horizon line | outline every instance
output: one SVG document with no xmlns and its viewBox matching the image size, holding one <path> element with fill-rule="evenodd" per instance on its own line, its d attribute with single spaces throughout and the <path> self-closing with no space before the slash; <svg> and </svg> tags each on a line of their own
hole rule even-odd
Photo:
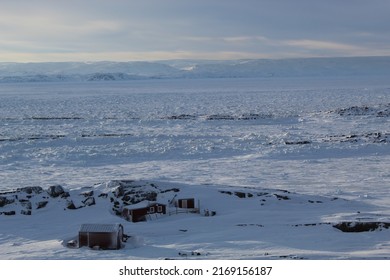
<svg viewBox="0 0 390 280">
<path fill-rule="evenodd" d="M 210 58 L 177 58 L 155 59 L 148 60 L 146 59 L 120 60 L 109 60 L 105 59 L 99 60 L 64 60 L 42 61 L 0 61 L 0 64 L 32 64 L 55 63 L 96 63 L 109 62 L 118 63 L 141 62 L 146 62 L 153 63 L 173 61 L 202 61 L 206 62 L 208 61 L 212 62 L 235 61 L 244 61 L 267 60 L 288 60 L 311 59 L 341 59 L 364 58 L 390 58 L 390 55 L 354 55 L 350 56 L 313 56 L 291 57 L 272 57 L 256 58 L 252 57 L 244 58 L 229 58 L 231 59 L 217 58 L 214 59 Z"/>
</svg>

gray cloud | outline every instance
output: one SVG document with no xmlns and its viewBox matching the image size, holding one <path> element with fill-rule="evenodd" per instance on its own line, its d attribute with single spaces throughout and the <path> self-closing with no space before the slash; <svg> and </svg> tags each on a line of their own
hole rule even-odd
<svg viewBox="0 0 390 280">
<path fill-rule="evenodd" d="M 285 0 L 163 0 L 82 0 L 53 1 L 47 0 L 3 0 L 0 12 L 0 50 L 0 61 L 27 60 L 43 61 L 51 59 L 64 60 L 84 60 L 105 60 L 111 57 L 117 60 L 148 59 L 180 58 L 223 57 L 240 58 L 245 56 L 256 57 L 340 56 L 363 55 L 390 55 L 390 22 L 387 17 L 390 10 L 390 0 L 347 0 L 339 1 L 299 0 L 295 1 Z"/>
</svg>

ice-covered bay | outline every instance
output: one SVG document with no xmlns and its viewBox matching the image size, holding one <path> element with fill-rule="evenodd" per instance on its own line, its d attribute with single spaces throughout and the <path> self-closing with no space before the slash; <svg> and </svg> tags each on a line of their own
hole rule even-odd
<svg viewBox="0 0 390 280">
<path fill-rule="evenodd" d="M 256 186 L 261 185 L 280 187 L 308 192 L 347 191 L 366 192 L 374 195 L 383 190 L 390 179 L 388 142 L 390 105 L 389 87 L 385 80 L 321 79 L 287 79 L 226 79 L 176 80 L 86 83 L 2 84 L 0 94 L 0 146 L 2 189 L 13 188 L 20 186 L 59 183 L 70 186 L 88 184 L 107 179 L 134 178 L 161 179 L 187 182 L 216 183 Z"/>
</svg>

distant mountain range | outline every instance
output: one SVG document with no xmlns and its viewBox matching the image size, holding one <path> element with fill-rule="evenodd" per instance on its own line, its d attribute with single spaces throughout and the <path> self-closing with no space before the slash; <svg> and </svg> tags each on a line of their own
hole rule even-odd
<svg viewBox="0 0 390 280">
<path fill-rule="evenodd" d="M 35 63 L 0 63 L 0 82 L 43 82 L 76 81 L 118 81 L 144 79 L 196 78 L 259 78 L 282 77 L 306 77 L 385 76 L 390 75 L 390 57 L 345 57 L 343 58 L 307 58 L 285 59 L 271 59 L 227 60 L 223 61 L 213 60 L 172 60 L 149 62 L 112 62 L 108 61 L 96 62 L 57 62 Z"/>
</svg>

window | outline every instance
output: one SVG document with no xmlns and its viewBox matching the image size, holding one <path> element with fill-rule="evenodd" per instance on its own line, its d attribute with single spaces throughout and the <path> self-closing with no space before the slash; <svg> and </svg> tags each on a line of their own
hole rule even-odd
<svg viewBox="0 0 390 280">
<path fill-rule="evenodd" d="M 160 213 L 164 212 L 163 211 L 162 207 L 160 204 L 157 208 L 157 212 Z"/>
<path fill-rule="evenodd" d="M 155 208 L 154 207 L 150 207 L 149 212 L 151 214 L 155 212 Z"/>
</svg>

